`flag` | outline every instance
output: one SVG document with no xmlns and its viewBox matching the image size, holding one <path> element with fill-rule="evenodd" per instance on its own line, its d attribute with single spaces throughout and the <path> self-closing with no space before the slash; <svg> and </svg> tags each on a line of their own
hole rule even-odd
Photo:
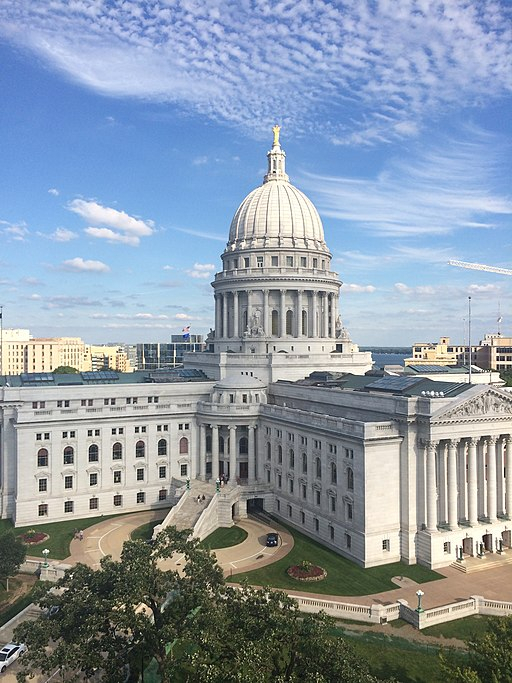
<svg viewBox="0 0 512 683">
<path fill-rule="evenodd" d="M 499 325 L 502 321 L 502 316 L 501 316 L 497 319 L 497 322 Z"/>
<path fill-rule="evenodd" d="M 183 333 L 183 339 L 186 340 L 190 340 L 190 326 L 185 326 L 182 331 Z"/>
</svg>

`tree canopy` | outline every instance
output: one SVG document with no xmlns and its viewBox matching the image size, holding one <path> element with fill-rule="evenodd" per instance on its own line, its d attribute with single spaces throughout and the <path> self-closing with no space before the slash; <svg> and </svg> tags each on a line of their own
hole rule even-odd
<svg viewBox="0 0 512 683">
<path fill-rule="evenodd" d="M 147 665 L 152 658 L 162 683 L 200 682 L 219 683 L 276 683 L 288 681 L 370 683 L 377 681 L 343 639 L 329 636 L 331 621 L 326 615 L 300 613 L 296 603 L 285 594 L 266 589 L 228 587 L 213 556 L 187 535 L 172 528 L 160 533 L 154 546 L 141 541 L 126 541 L 119 563 L 106 556 L 96 571 L 78 563 L 54 587 L 42 586 L 39 603 L 43 609 L 58 606 L 53 616 L 25 622 L 16 630 L 15 637 L 29 646 L 18 679 L 23 682 L 29 673 L 38 670 L 50 675 L 59 667 L 68 681 L 78 680 L 81 675 L 91 676 L 95 670 L 103 682 L 116 683 L 127 680 L 127 671 L 135 681 L 142 658 Z M 179 569 L 165 569 L 165 559 L 172 556 L 180 558 Z"/>
<path fill-rule="evenodd" d="M 22 541 L 15 536 L 14 532 L 9 530 L 0 536 L 0 580 L 8 589 L 8 578 L 16 573 L 20 566 L 25 561 L 26 553 L 26 548 Z"/>
<path fill-rule="evenodd" d="M 59 366 L 53 370 L 54 375 L 55 374 L 78 374 L 79 370 L 71 366 Z"/>
<path fill-rule="evenodd" d="M 462 665 L 459 658 L 455 658 L 453 654 L 442 656 L 443 667 L 447 675 L 447 681 L 454 683 L 503 683 L 512 681 L 512 616 L 505 617 L 494 617 L 489 619 L 486 632 L 480 636 L 473 636 L 466 641 L 468 648 L 467 660 Z"/>
</svg>

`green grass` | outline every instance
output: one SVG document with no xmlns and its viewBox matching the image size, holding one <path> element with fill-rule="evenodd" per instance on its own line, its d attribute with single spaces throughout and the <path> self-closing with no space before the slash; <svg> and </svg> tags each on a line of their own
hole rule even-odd
<svg viewBox="0 0 512 683">
<path fill-rule="evenodd" d="M 0 612 L 0 626 L 2 626 L 15 616 L 22 610 L 26 607 L 33 602 L 32 595 L 34 588 L 33 586 L 29 591 L 19 598 L 5 609 Z"/>
<path fill-rule="evenodd" d="M 136 528 L 131 534 L 131 540 L 148 540 L 152 539 L 154 527 L 161 523 L 163 520 L 154 520 Z"/>
<path fill-rule="evenodd" d="M 33 546 L 27 546 L 27 556 L 34 557 L 41 557 L 42 550 L 47 548 L 50 552 L 48 557 L 51 559 L 61 560 L 66 559 L 69 555 L 69 548 L 71 540 L 73 540 L 73 531 L 76 529 L 85 529 L 98 523 L 120 515 L 100 516 L 100 517 L 81 519 L 75 519 L 58 522 L 14 528 L 13 523 L 9 520 L 1 520 L 0 528 L 0 532 L 9 530 L 13 530 L 16 535 L 20 535 L 25 533 L 30 530 L 40 531 L 49 535 L 48 540 Z"/>
<path fill-rule="evenodd" d="M 363 569 L 351 562 L 295 530 L 288 528 L 294 539 L 294 547 L 288 555 L 274 563 L 259 569 L 234 575 L 230 580 L 240 582 L 245 579 L 252 585 L 264 585 L 286 590 L 296 590 L 327 595 L 350 596 L 367 595 L 397 589 L 390 579 L 395 576 L 405 576 L 419 583 L 423 583 L 444 578 L 442 575 L 418 565 L 407 565 L 400 563 L 395 563 L 367 569 Z M 287 567 L 300 563 L 304 559 L 327 570 L 327 576 L 323 581 L 309 582 L 300 582 L 293 579 L 286 574 Z"/>
<path fill-rule="evenodd" d="M 241 543 L 247 538 L 248 534 L 244 529 L 236 526 L 233 526 L 229 528 L 218 528 L 201 542 L 201 547 L 211 550 L 235 546 Z"/>
<path fill-rule="evenodd" d="M 487 629 L 488 622 L 490 617 L 482 615 L 475 615 L 473 616 L 464 618 L 422 629 L 422 633 L 431 636 L 450 638 L 455 638 L 461 640 L 465 640 L 470 638 L 475 635 L 479 637 L 483 636 Z"/>
</svg>

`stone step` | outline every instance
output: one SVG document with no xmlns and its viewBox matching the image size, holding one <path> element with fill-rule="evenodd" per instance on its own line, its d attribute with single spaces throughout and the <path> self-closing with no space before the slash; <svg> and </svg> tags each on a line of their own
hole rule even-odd
<svg viewBox="0 0 512 683">
<path fill-rule="evenodd" d="M 503 566 L 512 564 L 512 555 L 485 554 L 483 558 L 469 558 L 461 562 L 453 562 L 450 566 L 463 573 L 473 573 L 485 571 L 498 568 Z"/>
</svg>

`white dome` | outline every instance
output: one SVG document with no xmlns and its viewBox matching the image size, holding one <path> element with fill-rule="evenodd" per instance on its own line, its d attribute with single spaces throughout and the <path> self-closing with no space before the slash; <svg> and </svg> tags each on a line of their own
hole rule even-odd
<svg viewBox="0 0 512 683">
<path fill-rule="evenodd" d="M 271 244 L 280 241 L 291 242 L 297 246 L 313 247 L 315 243 L 324 243 L 324 234 L 321 219 L 313 203 L 299 190 L 286 180 L 271 179 L 267 181 L 261 186 L 252 191 L 243 201 L 236 212 L 230 227 L 229 242 L 231 246 L 243 246 L 243 242 L 267 241 Z"/>
</svg>

